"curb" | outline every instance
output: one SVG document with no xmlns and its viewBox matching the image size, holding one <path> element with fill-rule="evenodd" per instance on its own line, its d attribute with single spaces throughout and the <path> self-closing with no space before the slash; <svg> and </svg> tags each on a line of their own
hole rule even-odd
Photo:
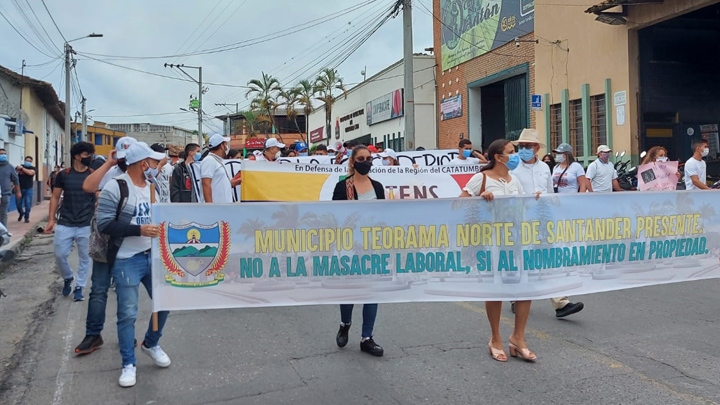
<svg viewBox="0 0 720 405">
<path fill-rule="evenodd" d="M 16 258 L 24 250 L 27 244 L 25 242 L 28 238 L 32 239 L 36 235 L 38 234 L 38 227 L 47 224 L 48 215 L 46 214 L 29 230 L 20 238 L 16 240 L 9 243 L 8 245 L 0 247 L 0 250 L 14 251 Z M 14 259 L 6 262 L 0 262 L 0 273 L 4 272 L 14 261 Z"/>
</svg>

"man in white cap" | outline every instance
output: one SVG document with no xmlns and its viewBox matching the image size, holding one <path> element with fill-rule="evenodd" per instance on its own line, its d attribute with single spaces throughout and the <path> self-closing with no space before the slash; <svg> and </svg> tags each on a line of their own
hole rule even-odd
<svg viewBox="0 0 720 405">
<path fill-rule="evenodd" d="M 93 260 L 92 266 L 91 283 L 86 320 L 86 334 L 83 340 L 75 349 L 75 353 L 82 355 L 92 353 L 104 344 L 101 334 L 104 326 L 108 293 L 111 283 L 111 275 L 109 263 Z M 89 193 L 102 191 L 103 187 L 112 179 L 124 174 L 127 169 L 126 159 L 129 148 L 137 142 L 133 137 L 122 137 L 116 144 L 116 149 L 110 152 L 105 163 L 83 181 L 83 190 Z"/>
<path fill-rule="evenodd" d="M 154 152 L 145 142 L 137 142 L 129 147 L 126 156 L 127 172 L 109 181 L 100 194 L 97 219 L 98 230 L 111 236 L 108 252 L 108 262 L 115 281 L 117 297 L 117 325 L 119 345 L 123 368 L 119 381 L 120 386 L 125 387 L 135 386 L 136 381 L 136 363 L 134 342 L 140 284 L 144 285 L 148 294 L 152 299 L 151 238 L 159 237 L 159 227 L 151 222 L 151 181 L 157 177 L 160 163 L 165 157 L 164 153 Z M 154 332 L 150 321 L 141 347 L 142 351 L 150 357 L 156 365 L 162 368 L 170 366 L 171 360 L 158 344 L 169 313 L 161 310 L 158 314 L 158 330 Z M 127 198 L 122 198 L 121 187 L 127 187 Z"/>
<path fill-rule="evenodd" d="M 379 157 L 383 160 L 382 161 L 383 166 L 398 166 L 399 164 L 396 153 L 393 149 L 389 148 L 387 148 L 381 153 L 379 153 Z"/>
<path fill-rule="evenodd" d="M 115 149 L 111 151 L 105 163 L 92 173 L 83 183 L 83 190 L 86 192 L 97 192 L 101 191 L 104 185 L 111 179 L 123 174 L 127 170 L 126 159 L 127 152 L 130 146 L 137 142 L 135 138 L 125 136 L 119 139 L 115 145 Z"/>
<path fill-rule="evenodd" d="M 241 183 L 241 179 L 232 179 L 228 171 L 223 162 L 226 157 L 229 150 L 230 137 L 224 137 L 216 133 L 210 138 L 208 143 L 210 150 L 208 154 L 201 162 L 200 171 L 201 173 L 203 198 L 206 203 L 233 203 L 233 188 Z"/>
<path fill-rule="evenodd" d="M 597 149 L 597 154 L 598 158 L 589 165 L 585 176 L 590 180 L 589 192 L 603 192 L 622 191 L 618 181 L 618 176 L 613 164 L 609 161 L 612 150 L 606 145 L 600 145 Z"/>
<path fill-rule="evenodd" d="M 551 194 L 554 192 L 552 175 L 548 165 L 537 157 L 541 147 L 546 146 L 540 139 L 539 132 L 534 129 L 526 129 L 522 131 L 518 140 L 513 142 L 518 148 L 518 152 L 521 162 L 511 173 L 516 176 L 522 185 L 525 194 Z M 581 311 L 584 307 L 583 302 L 571 303 L 567 297 L 551 298 L 552 306 L 556 311 L 556 317 L 564 317 Z M 514 301 L 510 306 L 514 314 Z"/>
<path fill-rule="evenodd" d="M 256 157 L 256 161 L 266 161 L 273 162 L 281 157 L 281 149 L 283 149 L 287 146 L 285 144 L 281 143 L 275 138 L 270 138 L 266 140 L 263 154 Z"/>
</svg>

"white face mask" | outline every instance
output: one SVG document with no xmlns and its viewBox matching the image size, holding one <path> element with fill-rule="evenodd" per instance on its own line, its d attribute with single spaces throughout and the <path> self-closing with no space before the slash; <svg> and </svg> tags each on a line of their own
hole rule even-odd
<svg viewBox="0 0 720 405">
<path fill-rule="evenodd" d="M 384 166 L 388 166 L 392 163 L 389 160 L 385 159 L 382 160 L 382 165 Z"/>
<path fill-rule="evenodd" d="M 659 162 L 666 162 L 668 161 L 668 157 L 662 156 L 664 157 L 657 157 L 656 161 L 657 160 Z"/>
<path fill-rule="evenodd" d="M 557 163 L 563 163 L 565 162 L 565 158 L 564 154 L 557 154 L 559 155 L 555 155 L 555 159 Z"/>
<path fill-rule="evenodd" d="M 709 152 L 709 148 L 704 148 L 702 152 L 702 156 L 704 157 L 708 156 Z"/>
<path fill-rule="evenodd" d="M 282 155 L 280 151 L 278 151 L 277 153 L 276 151 L 275 158 L 276 159 L 282 158 L 281 157 Z"/>
</svg>

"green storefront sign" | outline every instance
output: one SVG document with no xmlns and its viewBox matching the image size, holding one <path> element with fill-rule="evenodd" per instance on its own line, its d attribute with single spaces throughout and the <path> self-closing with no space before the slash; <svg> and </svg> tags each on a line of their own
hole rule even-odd
<svg viewBox="0 0 720 405">
<path fill-rule="evenodd" d="M 441 16 L 442 66 L 443 70 L 456 66 L 469 60 L 482 55 L 505 44 L 534 31 L 534 0 L 441 0 Z"/>
</svg>

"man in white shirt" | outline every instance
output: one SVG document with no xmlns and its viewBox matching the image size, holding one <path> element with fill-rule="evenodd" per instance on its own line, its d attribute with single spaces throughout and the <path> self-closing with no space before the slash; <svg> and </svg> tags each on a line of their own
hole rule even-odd
<svg viewBox="0 0 720 405">
<path fill-rule="evenodd" d="M 551 173 L 548 165 L 540 160 L 537 156 L 541 147 L 546 146 L 540 140 L 538 131 L 534 129 L 524 129 L 521 134 L 518 140 L 513 142 L 518 148 L 518 154 L 521 159 L 520 165 L 512 172 L 520 181 L 523 187 L 525 194 L 535 194 L 539 192 L 545 194 L 553 192 L 553 182 Z"/>
<path fill-rule="evenodd" d="M 206 157 L 202 159 L 200 169 L 202 181 L 202 190 L 204 199 L 206 203 L 233 203 L 233 196 L 232 189 L 241 183 L 241 179 L 231 179 L 230 174 L 222 161 L 226 158 L 229 148 L 230 137 L 226 137 L 216 134 L 211 137 L 208 143 L 210 151 Z"/>
<path fill-rule="evenodd" d="M 473 151 L 472 142 L 468 139 L 462 139 L 459 143 L 459 155 L 450 161 L 449 165 L 461 165 L 465 164 L 476 165 L 482 162 L 486 162 L 484 156 L 482 160 L 477 157 L 473 157 Z"/>
<path fill-rule="evenodd" d="M 158 192 L 156 201 L 159 203 L 170 203 L 170 182 L 173 170 L 172 166 L 168 161 L 167 155 L 160 163 L 160 168 L 156 182 L 156 191 Z M 155 143 L 150 146 L 153 151 L 160 153 L 166 154 L 168 148 L 158 143 Z"/>
<path fill-rule="evenodd" d="M 513 142 L 518 148 L 518 154 L 521 160 L 520 164 L 516 169 L 511 172 L 520 182 L 523 188 L 524 194 L 551 194 L 554 192 L 552 175 L 548 165 L 537 157 L 540 149 L 546 145 L 541 141 L 538 131 L 534 129 L 523 129 L 518 140 Z M 561 297 L 559 298 L 552 298 L 551 302 L 556 312 L 556 317 L 564 317 L 581 311 L 584 307 L 583 302 L 571 303 L 567 297 Z M 514 314 L 514 301 L 510 306 Z"/>
<path fill-rule="evenodd" d="M 266 140 L 265 145 L 264 152 L 260 155 L 256 155 L 256 161 L 268 161 L 273 162 L 281 157 L 281 149 L 284 149 L 286 145 L 281 143 L 275 138 L 270 138 Z"/>
<path fill-rule="evenodd" d="M 684 169 L 686 190 L 709 190 L 710 188 L 706 182 L 706 164 L 703 158 L 707 156 L 709 153 L 708 141 L 704 139 L 694 139 L 691 144 L 694 154 L 686 163 Z"/>
<path fill-rule="evenodd" d="M 587 179 L 590 180 L 589 192 L 596 192 L 600 193 L 616 191 L 622 191 L 618 181 L 618 176 L 613 163 L 609 162 L 610 157 L 612 150 L 606 145 L 600 145 L 597 149 L 597 154 L 598 158 L 589 165 L 586 174 Z"/>
</svg>

